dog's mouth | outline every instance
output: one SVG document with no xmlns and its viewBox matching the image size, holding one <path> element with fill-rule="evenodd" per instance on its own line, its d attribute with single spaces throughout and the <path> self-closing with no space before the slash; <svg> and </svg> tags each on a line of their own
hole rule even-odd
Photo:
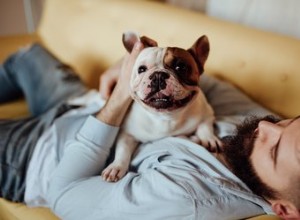
<svg viewBox="0 0 300 220">
<path fill-rule="evenodd" d="M 172 95 L 168 96 L 164 94 L 159 92 L 152 96 L 142 101 L 147 105 L 158 110 L 170 110 L 168 111 L 174 110 L 180 108 L 184 106 L 191 101 L 194 96 L 197 93 L 194 91 L 192 91 L 189 95 L 182 99 L 177 100 L 176 101 Z"/>
</svg>

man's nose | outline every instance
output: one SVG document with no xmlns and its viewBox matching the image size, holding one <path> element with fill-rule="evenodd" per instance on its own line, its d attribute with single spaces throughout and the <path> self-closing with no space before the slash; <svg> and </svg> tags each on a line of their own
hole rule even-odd
<svg viewBox="0 0 300 220">
<path fill-rule="evenodd" d="M 271 122 L 265 121 L 261 121 L 258 125 L 258 138 L 259 138 L 261 142 L 265 144 L 265 146 L 274 146 L 278 141 L 280 137 L 283 130 L 283 127 L 277 124 Z"/>
</svg>

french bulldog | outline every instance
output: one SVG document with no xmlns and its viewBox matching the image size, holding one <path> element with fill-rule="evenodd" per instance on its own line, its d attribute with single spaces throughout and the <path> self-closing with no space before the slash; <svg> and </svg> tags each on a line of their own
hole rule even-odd
<svg viewBox="0 0 300 220">
<path fill-rule="evenodd" d="M 125 175 L 129 167 L 132 155 L 138 144 L 158 139 L 169 136 L 189 136 L 192 140 L 213 151 L 223 144 L 214 133 L 213 125 L 215 120 L 214 113 L 199 86 L 200 75 L 204 72 L 204 65 L 207 59 L 209 52 L 209 42 L 206 36 L 202 36 L 187 50 L 176 47 L 169 47 L 163 48 L 159 47 L 156 41 L 145 36 L 141 37 L 133 32 L 127 32 L 123 34 L 123 44 L 129 53 L 137 41 L 141 41 L 145 47 L 140 53 L 137 58 L 133 68 L 130 84 L 130 90 L 133 102 L 125 118 L 116 142 L 115 155 L 114 161 L 105 168 L 102 173 L 102 178 L 107 181 L 113 182 L 117 181 Z"/>
</svg>

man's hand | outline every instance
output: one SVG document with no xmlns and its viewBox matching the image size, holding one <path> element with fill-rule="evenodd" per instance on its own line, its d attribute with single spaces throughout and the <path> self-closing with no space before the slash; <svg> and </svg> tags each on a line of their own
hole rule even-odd
<svg viewBox="0 0 300 220">
<path fill-rule="evenodd" d="M 124 61 L 124 58 L 120 59 L 115 65 L 106 70 L 105 72 L 101 74 L 100 79 L 100 81 L 99 86 L 100 84 L 99 91 L 100 93 L 102 98 L 106 100 L 110 97 L 114 88 L 116 84 L 121 71 L 122 65 Z"/>
<path fill-rule="evenodd" d="M 109 124 L 113 126 L 120 126 L 123 119 L 132 101 L 130 94 L 129 87 L 132 70 L 134 64 L 136 59 L 140 52 L 143 48 L 143 44 L 141 42 L 137 42 L 134 47 L 131 53 L 126 55 L 122 63 L 118 80 L 114 89 L 106 104 L 100 111 L 97 115 L 97 118 L 103 122 Z"/>
</svg>

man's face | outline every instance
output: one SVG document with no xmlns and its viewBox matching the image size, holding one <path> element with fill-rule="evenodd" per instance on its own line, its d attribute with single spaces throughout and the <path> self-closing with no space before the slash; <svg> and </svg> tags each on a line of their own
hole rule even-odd
<svg viewBox="0 0 300 220">
<path fill-rule="evenodd" d="M 253 167 L 260 179 L 269 186 L 277 191 L 285 190 L 293 176 L 300 174 L 300 117 L 296 117 L 298 118 L 283 120 L 276 123 L 265 121 L 260 121 L 255 132 L 254 148 L 250 157 Z"/>
<path fill-rule="evenodd" d="M 265 198 L 270 202 L 275 213 L 284 219 L 300 219 L 300 201 L 299 197 L 300 191 L 299 185 L 300 171 L 300 117 L 293 119 L 284 120 L 280 121 L 275 118 L 270 117 L 266 117 L 262 119 L 256 118 L 250 118 L 237 127 L 236 135 L 231 136 L 224 140 L 224 157 L 228 165 L 235 174 L 243 181 L 244 181 L 253 192 Z"/>
</svg>

